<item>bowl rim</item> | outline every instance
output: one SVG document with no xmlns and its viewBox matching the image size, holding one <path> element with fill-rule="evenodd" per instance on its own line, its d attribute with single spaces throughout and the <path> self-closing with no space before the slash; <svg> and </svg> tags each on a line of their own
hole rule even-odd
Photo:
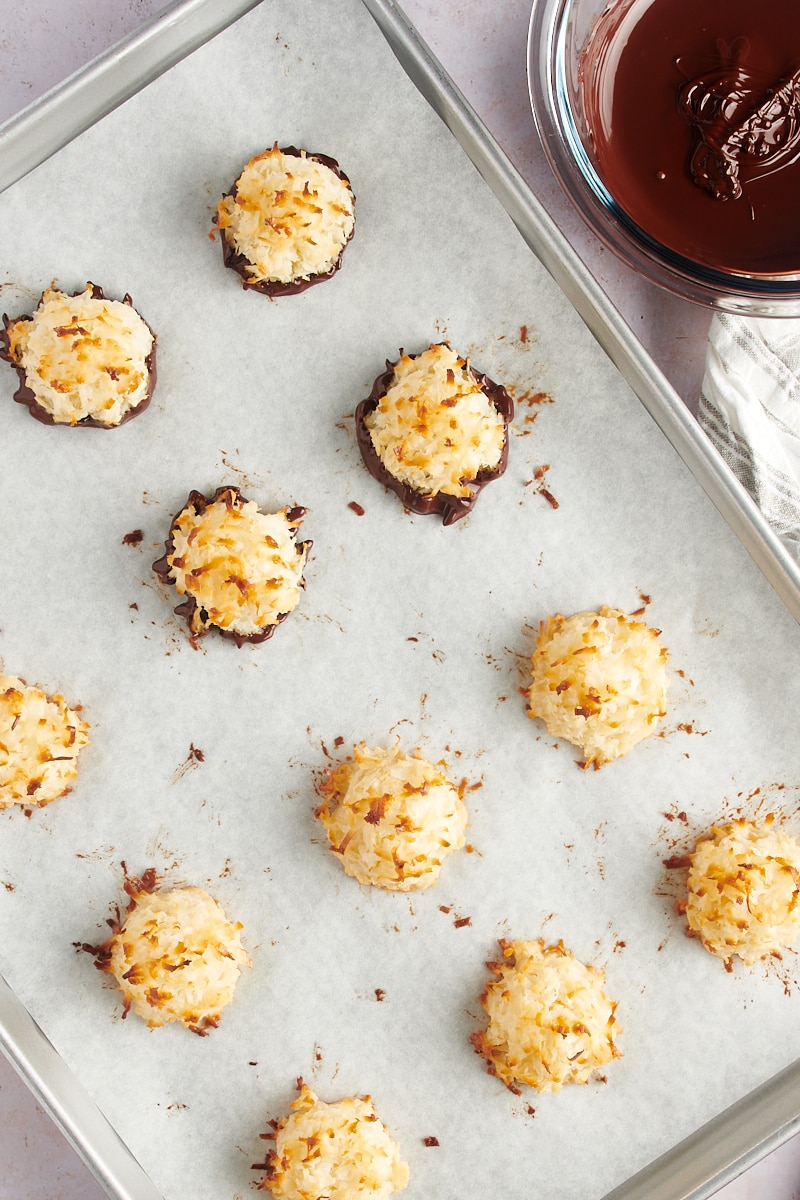
<svg viewBox="0 0 800 1200">
<path fill-rule="evenodd" d="M 722 271 L 685 257 L 652 237 L 624 211 L 602 182 L 591 161 L 574 118 L 565 78 L 564 33 L 567 13 L 573 0 L 533 0 L 528 31 L 527 58 L 528 90 L 533 119 L 546 157 L 561 187 L 596 237 L 626 264 L 677 296 L 725 311 L 755 316 L 800 316 L 800 273 L 765 275 Z M 598 0 L 598 16 L 612 0 Z"/>
</svg>

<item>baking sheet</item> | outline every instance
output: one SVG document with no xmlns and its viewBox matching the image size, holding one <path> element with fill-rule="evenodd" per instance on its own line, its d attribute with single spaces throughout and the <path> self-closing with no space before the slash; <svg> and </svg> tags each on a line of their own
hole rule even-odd
<svg viewBox="0 0 800 1200">
<path fill-rule="evenodd" d="M 159 388 L 147 414 L 114 433 L 44 429 L 10 400 L 15 380 L 6 371 L 0 425 L 8 485 L 0 541 L 4 580 L 0 648 L 5 669 L 82 701 L 95 733 L 74 794 L 30 817 L 2 813 L 0 970 L 168 1198 L 243 1195 L 250 1186 L 266 1120 L 285 1110 L 299 1074 L 327 1098 L 368 1090 L 411 1164 L 409 1195 L 601 1195 L 798 1055 L 793 955 L 777 970 L 727 973 L 682 934 L 659 860 L 673 847 L 677 811 L 699 829 L 729 808 L 769 803 L 793 815 L 798 649 L 794 623 L 547 274 L 523 249 L 507 216 L 404 75 L 359 3 L 335 5 L 264 4 L 7 192 L 0 201 L 6 311 L 27 311 L 53 275 L 70 290 L 90 279 L 133 299 L 159 333 Z M 387 358 L 445 336 L 518 396 L 509 470 L 457 527 L 406 515 L 360 466 L 350 415 Z M 267 645 L 241 650 L 210 638 L 194 652 L 149 566 L 188 490 L 236 482 L 263 504 L 305 503 L 314 550 L 302 606 Z M 398 735 L 482 786 L 470 794 L 472 853 L 448 862 L 437 890 L 412 899 L 368 892 L 342 876 L 315 828 L 313 777 L 338 739 L 387 743 Z M 574 753 L 527 720 L 518 690 L 533 627 L 545 614 L 613 603 L 636 609 L 644 592 L 673 657 L 672 703 L 665 734 L 596 774 L 577 771 Z M 212 1038 L 122 1021 L 116 996 L 72 943 L 98 940 L 121 889 L 123 858 L 134 872 L 152 864 L 170 880 L 207 885 L 241 923 L 254 964 Z M 468 1042 L 495 937 L 543 935 L 606 967 L 625 1035 L 607 1084 L 518 1100 L 486 1075 Z M 358 231 L 336 280 L 281 303 L 243 292 L 206 236 L 214 203 L 248 157 L 277 138 L 336 155 L 358 194 Z M 530 481 L 546 462 L 554 510 Z M 139 550 L 121 543 L 135 527 L 146 535 Z"/>
</svg>

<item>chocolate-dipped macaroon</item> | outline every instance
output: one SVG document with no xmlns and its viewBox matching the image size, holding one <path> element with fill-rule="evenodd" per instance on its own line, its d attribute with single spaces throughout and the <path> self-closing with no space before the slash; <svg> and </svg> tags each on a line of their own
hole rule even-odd
<svg viewBox="0 0 800 1200">
<path fill-rule="evenodd" d="M 101 287 L 89 282 L 83 292 L 70 295 L 53 288 L 46 289 L 34 314 L 11 319 L 4 314 L 0 342 L 0 355 L 16 369 L 21 383 L 13 399 L 27 406 L 32 416 L 45 424 L 115 428 L 146 409 L 156 382 L 156 336 L 133 306 L 129 294 L 121 301 L 107 300 Z"/>
<path fill-rule="evenodd" d="M 347 179 L 334 159 L 290 146 L 280 148 L 276 145 L 249 161 L 230 192 L 220 200 L 214 222 L 221 232 L 224 263 L 239 274 L 245 287 L 272 297 L 297 293 L 332 276 L 339 269 L 345 247 L 353 235 L 355 220 L 355 198 Z"/>
<path fill-rule="evenodd" d="M 201 636 L 214 628 L 241 646 L 246 642 L 259 643 L 270 637 L 279 623 L 296 607 L 304 584 L 303 571 L 312 542 L 295 540 L 306 509 L 292 506 L 274 513 L 261 513 L 255 501 L 247 501 L 236 486 L 219 487 L 211 500 L 197 491 L 191 491 L 185 507 L 173 520 L 163 557 L 153 564 L 153 570 L 166 582 L 172 583 L 185 599 L 174 611 L 185 618 L 193 637 Z"/>
<path fill-rule="evenodd" d="M 508 425 L 513 417 L 513 401 L 505 389 L 474 369 L 468 359 L 461 358 L 445 343 L 438 343 L 416 356 L 403 353 L 397 363 L 386 362 L 386 370 L 377 377 L 369 397 L 355 408 L 357 441 L 366 466 L 373 476 L 396 493 L 406 508 L 416 513 L 442 515 L 444 525 L 450 525 L 471 511 L 482 487 L 505 472 L 508 453 Z"/>
</svg>

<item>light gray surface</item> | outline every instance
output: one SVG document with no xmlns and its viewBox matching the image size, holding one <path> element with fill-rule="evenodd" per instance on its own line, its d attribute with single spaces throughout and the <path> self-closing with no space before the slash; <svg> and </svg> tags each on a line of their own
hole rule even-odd
<svg viewBox="0 0 800 1200">
<path fill-rule="evenodd" d="M 36 103 L 7 121 L 2 130 L 2 159 L 0 163 L 0 189 L 8 186 L 45 160 L 67 142 L 135 93 L 143 86 L 254 6 L 260 0 L 215 0 L 213 7 L 203 0 L 174 0 L 152 16 L 143 28 L 134 30 L 102 58 L 90 64 L 38 99 Z"/>
<path fill-rule="evenodd" d="M 172 0 L 106 0 L 100 5 L 94 0 L 71 0 L 68 12 L 59 0 L 32 0 L 24 6 L 8 6 L 4 12 L 4 37 L 0 51 L 2 66 L 0 74 L 0 122 L 6 122 L 76 71 L 83 68 L 100 53 L 140 29 L 142 25 L 168 7 Z"/>
</svg>

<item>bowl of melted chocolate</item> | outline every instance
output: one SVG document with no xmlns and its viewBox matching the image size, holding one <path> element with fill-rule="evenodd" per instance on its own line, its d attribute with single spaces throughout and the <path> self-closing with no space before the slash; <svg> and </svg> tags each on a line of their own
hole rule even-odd
<svg viewBox="0 0 800 1200">
<path fill-rule="evenodd" d="M 676 294 L 724 309 L 760 315 L 800 316 L 800 6 L 797 0 L 611 0 L 604 9 L 599 0 L 534 0 L 529 39 L 529 83 L 534 116 L 547 155 L 564 189 L 600 239 L 636 269 Z"/>
</svg>

